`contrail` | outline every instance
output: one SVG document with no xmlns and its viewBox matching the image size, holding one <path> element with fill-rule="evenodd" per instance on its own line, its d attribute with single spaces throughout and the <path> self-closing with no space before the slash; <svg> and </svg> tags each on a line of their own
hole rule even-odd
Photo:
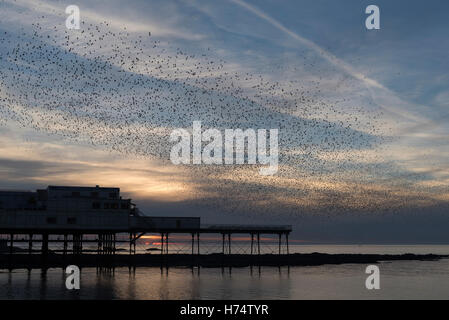
<svg viewBox="0 0 449 320">
<path fill-rule="evenodd" d="M 281 31 L 287 34 L 315 51 L 326 60 L 332 64 L 345 71 L 352 76 L 357 79 L 362 81 L 370 86 L 373 86 L 379 88 L 386 89 L 383 85 L 377 82 L 376 80 L 369 78 L 362 74 L 356 71 L 349 65 L 335 56 L 325 50 L 319 46 L 315 43 L 301 36 L 287 28 L 280 23 L 257 8 L 241 0 L 229 0 L 243 7 L 254 14 L 268 22 L 275 27 Z"/>
<path fill-rule="evenodd" d="M 312 41 L 301 36 L 286 27 L 276 20 L 257 8 L 249 4 L 242 0 L 229 0 L 232 2 L 240 6 L 249 11 L 291 37 L 316 52 L 324 59 L 333 65 L 342 70 L 351 76 L 365 84 L 371 95 L 374 93 L 370 89 L 380 89 L 385 91 L 386 95 L 399 99 L 395 102 L 391 101 L 387 105 L 383 103 L 379 103 L 377 104 L 387 111 L 396 115 L 407 119 L 410 121 L 419 123 L 423 122 L 422 116 L 417 116 L 410 113 L 410 111 L 400 107 L 392 107 L 390 104 L 410 104 L 403 101 L 387 88 L 375 80 L 368 77 L 357 71 L 351 66 L 342 60 L 327 51 Z"/>
</svg>

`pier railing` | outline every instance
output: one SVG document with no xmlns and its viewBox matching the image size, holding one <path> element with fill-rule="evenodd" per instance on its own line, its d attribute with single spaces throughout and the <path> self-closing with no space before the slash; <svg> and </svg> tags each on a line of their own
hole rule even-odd
<svg viewBox="0 0 449 320">
<path fill-rule="evenodd" d="M 236 232 L 240 231 L 244 233 L 251 233 L 251 231 L 259 233 L 265 233 L 292 232 L 292 225 L 255 225 L 233 224 L 201 224 L 201 228 L 200 228 L 202 232 L 208 231 L 215 232 L 219 231 L 224 232 Z"/>
</svg>

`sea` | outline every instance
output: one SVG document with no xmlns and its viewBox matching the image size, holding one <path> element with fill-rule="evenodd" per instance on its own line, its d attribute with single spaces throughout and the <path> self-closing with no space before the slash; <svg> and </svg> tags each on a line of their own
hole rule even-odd
<svg viewBox="0 0 449 320">
<path fill-rule="evenodd" d="M 350 264 L 295 267 L 194 268 L 139 267 L 135 268 L 122 267 L 113 269 L 87 268 L 81 269 L 80 290 L 68 290 L 65 285 L 66 279 L 65 270 L 61 268 L 0 270 L 0 299 L 149 299 L 153 300 L 176 299 L 236 300 L 251 299 L 339 299 L 449 299 L 449 258 L 436 261 L 386 261 L 377 264 L 380 272 L 380 289 L 367 289 L 365 282 L 370 274 L 366 273 L 367 264 Z M 324 253 L 350 253 L 395 254 L 409 253 L 422 254 L 449 254 L 449 245 L 301 245 L 295 244 L 290 246 L 290 252 L 307 253 L 317 252 Z"/>
</svg>

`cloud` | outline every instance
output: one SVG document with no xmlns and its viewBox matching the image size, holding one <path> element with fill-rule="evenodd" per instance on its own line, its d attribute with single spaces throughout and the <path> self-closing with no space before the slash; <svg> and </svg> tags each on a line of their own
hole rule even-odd
<svg viewBox="0 0 449 320">
<path fill-rule="evenodd" d="M 337 57 L 307 38 L 303 37 L 284 26 L 284 25 L 261 10 L 254 6 L 242 0 L 229 0 L 232 2 L 254 14 L 282 32 L 314 51 L 320 56 L 327 61 L 353 77 L 363 83 L 371 93 L 377 104 L 400 119 L 403 119 L 414 122 L 419 122 L 426 121 L 424 116 L 409 112 L 411 103 L 403 101 L 389 89 L 377 81 L 357 71 L 349 64 Z"/>
<path fill-rule="evenodd" d="M 174 202 L 193 198 L 193 186 L 188 184 L 188 177 L 182 169 L 160 161 L 111 153 L 91 146 L 65 143 L 54 137 L 38 134 L 34 136 L 27 136 L 30 131 L 14 127 L 14 135 L 5 135 L 6 129 L 2 128 L 0 142 L 0 189 L 24 189 L 43 188 L 48 185 L 115 186 L 121 187 L 124 193 L 138 199 Z"/>
<path fill-rule="evenodd" d="M 126 29 L 126 31 L 134 33 L 146 33 L 151 32 L 153 36 L 157 37 L 182 39 L 192 41 L 198 41 L 204 39 L 204 35 L 184 31 L 182 27 L 178 27 L 167 24 L 167 20 L 157 19 L 157 15 L 152 14 L 152 22 L 135 20 L 128 20 L 119 15 L 121 10 L 122 2 L 115 3 L 111 2 L 101 8 L 92 9 L 88 8 L 93 5 L 92 3 L 80 1 L 76 4 L 80 7 L 82 22 L 84 19 L 97 24 L 107 21 L 111 29 L 118 31 Z M 14 0 L 9 2 L 14 5 L 31 10 L 37 13 L 45 14 L 48 20 L 48 14 L 54 17 L 65 23 L 66 14 L 65 13 L 65 8 L 72 3 L 56 5 L 47 1 L 33 0 Z M 114 9 L 115 14 L 108 14 L 108 9 Z M 121 9 L 115 10 L 116 6 Z M 106 14 L 101 14 L 103 12 Z"/>
<path fill-rule="evenodd" d="M 233 0 L 228 10 L 215 9 L 232 23 L 235 12 L 250 14 L 266 26 L 257 32 L 264 33 L 268 28 L 287 36 L 289 46 L 277 47 L 268 38 L 250 36 L 252 25 L 243 20 L 233 29 L 215 29 L 212 9 L 201 10 L 210 17 L 197 16 L 195 28 L 181 28 L 177 17 L 169 21 L 159 18 L 149 24 L 142 19 L 142 13 L 129 11 L 120 16 L 116 6 L 103 14 L 87 5 L 83 9 L 87 25 L 101 26 L 101 37 L 90 32 L 65 34 L 62 5 L 21 0 L 1 13 L 0 27 L 8 33 L 1 51 L 2 79 L 0 98 L 9 103 L 0 103 L 9 130 L 2 131 L 0 169 L 3 186 L 43 186 L 50 184 L 117 185 L 142 201 L 157 202 L 162 206 L 174 203 L 205 208 L 215 212 L 245 213 L 248 219 L 265 216 L 280 220 L 280 216 L 295 219 L 311 215 L 331 216 L 365 214 L 383 214 L 384 210 L 401 211 L 405 208 L 423 208 L 447 202 L 445 167 L 426 158 L 426 152 L 444 163 L 446 154 L 437 150 L 435 144 L 423 146 L 437 136 L 444 141 L 442 132 L 430 132 L 436 121 L 428 120 L 426 112 L 416 113 L 417 106 L 402 99 L 379 81 L 365 75 L 356 67 L 295 32 L 256 7 L 240 0 Z M 175 167 L 161 160 L 170 146 L 167 133 L 174 127 L 190 127 L 193 120 L 203 120 L 204 127 L 232 128 L 243 127 L 281 128 L 282 161 L 279 175 L 271 178 L 258 177 L 256 167 Z M 24 44 L 36 47 L 14 56 L 14 52 Z M 56 63 L 49 64 L 43 57 L 57 58 Z M 378 105 L 389 112 L 380 114 Z M 38 21 L 42 30 L 31 25 Z M 155 37 L 148 38 L 149 27 Z M 204 29 L 199 35 L 191 30 Z M 177 5 L 167 1 L 167 7 Z M 444 95 L 436 100 L 444 101 Z"/>
</svg>

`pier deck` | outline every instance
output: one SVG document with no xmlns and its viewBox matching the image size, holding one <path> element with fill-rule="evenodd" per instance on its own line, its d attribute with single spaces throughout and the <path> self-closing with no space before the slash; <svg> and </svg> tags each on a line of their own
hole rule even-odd
<svg viewBox="0 0 449 320">
<path fill-rule="evenodd" d="M 219 234 L 222 238 L 222 254 L 232 254 L 232 236 L 238 234 L 248 234 L 251 238 L 251 254 L 261 254 L 261 235 L 277 235 L 279 239 L 279 253 L 289 253 L 289 246 L 288 237 L 293 228 L 288 225 L 222 225 L 218 224 L 208 225 L 199 225 L 199 227 L 184 227 L 180 226 L 166 227 L 156 226 L 143 223 L 121 228 L 97 228 L 93 227 L 85 228 L 69 228 L 65 226 L 61 228 L 30 227 L 16 226 L 7 228 L 0 226 L 0 238 L 3 243 L 3 250 L 0 246 L 0 251 L 7 252 L 12 255 L 18 253 L 14 249 L 14 243 L 28 243 L 28 251 L 21 250 L 20 253 L 48 255 L 49 249 L 49 243 L 59 243 L 63 245 L 63 250 L 53 250 L 53 252 L 60 252 L 64 255 L 69 254 L 83 254 L 83 243 L 97 243 L 97 254 L 112 255 L 117 254 L 116 243 L 129 243 L 129 254 L 136 254 L 136 244 L 138 239 L 147 234 L 160 234 L 161 254 L 169 254 L 169 235 L 191 234 L 191 255 L 197 255 L 201 254 L 200 239 L 202 234 Z M 62 236 L 64 239 L 51 239 L 52 236 Z M 35 244 L 39 244 L 38 248 Z"/>
</svg>

